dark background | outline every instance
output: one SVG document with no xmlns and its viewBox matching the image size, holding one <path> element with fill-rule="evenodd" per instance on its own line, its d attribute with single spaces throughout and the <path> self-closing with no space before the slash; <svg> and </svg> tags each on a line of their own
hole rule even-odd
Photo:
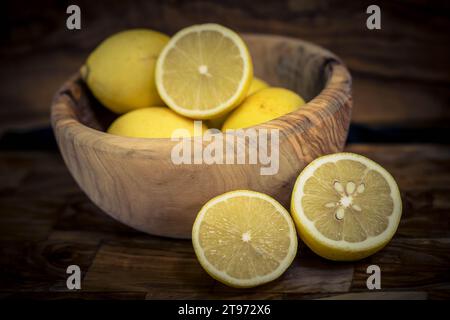
<svg viewBox="0 0 450 320">
<path fill-rule="evenodd" d="M 57 298 L 61 297 L 106 298 L 307 298 L 337 297 L 341 298 L 376 297 L 417 299 L 450 297 L 450 90 L 449 2 L 413 0 L 371 1 L 292 0 L 272 1 L 241 0 L 237 1 L 58 1 L 54 0 L 26 1 L 3 1 L 0 9 L 0 297 Z M 354 109 L 347 150 L 366 155 L 379 162 L 394 175 L 402 191 L 404 214 L 397 235 L 387 248 L 371 257 L 356 263 L 336 264 L 320 259 L 303 246 L 299 249 L 302 255 L 280 280 L 253 290 L 240 291 L 224 287 L 207 276 L 196 261 L 189 241 L 178 241 L 145 235 L 113 221 L 91 203 L 71 178 L 57 151 L 49 125 L 49 108 L 53 94 L 62 83 L 81 66 L 90 51 L 107 36 L 120 30 L 137 27 L 147 27 L 171 34 L 184 27 L 203 22 L 221 23 L 240 32 L 277 34 L 305 39 L 323 46 L 340 56 L 349 68 L 353 77 Z M 65 268 L 72 263 L 80 265 L 84 278 L 82 292 L 67 293 L 65 289 Z M 365 284 L 367 264 L 380 264 L 382 271 L 382 293 L 368 293 Z M 66 8 L 70 3 L 81 6 L 82 28 L 79 32 L 66 30 Z M 366 7 L 371 4 L 379 4 L 382 14 L 382 30 L 366 29 Z"/>
<path fill-rule="evenodd" d="M 449 101 L 450 70 L 449 19 L 450 3 L 445 1 L 339 1 L 319 0 L 297 1 L 293 0 L 256 2 L 252 0 L 226 1 L 59 1 L 6 1 L 1 11 L 2 35 L 0 54 L 0 134 L 8 129 L 48 125 L 48 111 L 52 95 L 61 83 L 82 64 L 88 53 L 108 35 L 127 28 L 146 27 L 162 31 L 170 35 L 182 28 L 196 23 L 213 22 L 221 23 L 238 31 L 277 34 L 302 38 L 324 46 L 339 55 L 349 67 L 354 79 L 354 107 L 351 141 L 449 142 L 448 133 L 450 114 Z M 65 28 L 67 6 L 72 3 L 78 4 L 82 12 L 82 30 L 70 31 Z M 367 5 L 376 3 L 382 8 L 382 30 L 368 30 L 365 26 Z"/>
</svg>

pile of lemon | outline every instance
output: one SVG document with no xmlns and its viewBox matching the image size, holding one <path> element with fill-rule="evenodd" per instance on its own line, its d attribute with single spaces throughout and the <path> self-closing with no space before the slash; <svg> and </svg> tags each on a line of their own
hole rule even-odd
<svg viewBox="0 0 450 320">
<path fill-rule="evenodd" d="M 211 199 L 199 212 L 192 229 L 192 240 L 199 262 L 212 277 L 228 285 L 238 287 L 251 287 L 271 281 L 280 276 L 291 264 L 297 253 L 297 233 L 309 248 L 322 257 L 333 260 L 352 260 L 364 258 L 384 247 L 394 235 L 400 220 L 402 209 L 400 194 L 396 183 L 390 174 L 378 164 L 362 156 L 348 153 L 338 153 L 316 159 L 301 172 L 295 184 L 291 201 L 291 214 L 275 200 L 267 195 L 247 190 L 232 191 Z M 270 87 L 267 83 L 253 76 L 253 65 L 248 49 L 243 40 L 232 30 L 216 24 L 205 24 L 185 28 L 170 38 L 158 32 L 141 29 L 122 32 L 108 38 L 97 47 L 81 70 L 82 76 L 97 99 L 105 106 L 120 115 L 108 128 L 109 133 L 124 136 L 150 138 L 168 138 L 175 129 L 183 128 L 193 135 L 195 119 L 207 120 L 202 130 L 209 128 L 230 129 L 245 128 L 265 122 L 295 110 L 305 103 L 299 95 L 287 89 Z"/>
<path fill-rule="evenodd" d="M 289 90 L 281 88 L 270 88 L 266 82 L 253 76 L 253 64 L 247 46 L 237 33 L 227 28 L 216 24 L 205 24 L 192 26 L 181 30 L 171 38 L 159 32 L 143 29 L 124 31 L 109 37 L 98 46 L 88 58 L 81 70 L 82 76 L 95 96 L 103 105 L 121 116 L 114 121 L 108 130 L 109 133 L 124 136 L 150 138 L 169 138 L 175 129 L 182 128 L 193 134 L 193 120 L 205 120 L 203 129 L 214 128 L 222 130 L 244 128 L 265 122 L 295 110 L 305 103 L 299 95 Z"/>
</svg>

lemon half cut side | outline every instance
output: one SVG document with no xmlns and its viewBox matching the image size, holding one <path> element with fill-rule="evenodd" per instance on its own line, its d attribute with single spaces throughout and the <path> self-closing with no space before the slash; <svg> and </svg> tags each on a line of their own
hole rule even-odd
<svg viewBox="0 0 450 320">
<path fill-rule="evenodd" d="M 264 194 L 247 190 L 238 190 L 229 192 L 216 197 L 205 204 L 198 214 L 193 226 L 192 235 L 193 246 L 198 259 L 203 268 L 216 280 L 233 287 L 252 287 L 266 283 L 279 277 L 291 264 L 297 252 L 297 236 L 294 224 L 288 212 L 274 199 Z"/>
<path fill-rule="evenodd" d="M 168 106 L 178 113 L 191 118 L 200 119 L 212 119 L 223 115 L 238 105 L 245 97 L 250 87 L 253 76 L 253 68 L 251 58 L 247 46 L 237 33 L 227 28 L 217 24 L 204 24 L 193 26 L 183 29 L 173 36 L 161 53 L 158 59 L 155 73 L 157 88 L 161 97 Z"/>
<path fill-rule="evenodd" d="M 313 161 L 301 172 L 295 184 L 291 204 L 291 212 L 302 240 L 316 253 L 325 258 L 333 260 L 356 260 L 364 258 L 380 250 L 391 240 L 397 229 L 402 214 L 402 204 L 399 189 L 393 177 L 381 166 L 368 158 L 352 153 L 339 153 L 321 157 Z"/>
</svg>

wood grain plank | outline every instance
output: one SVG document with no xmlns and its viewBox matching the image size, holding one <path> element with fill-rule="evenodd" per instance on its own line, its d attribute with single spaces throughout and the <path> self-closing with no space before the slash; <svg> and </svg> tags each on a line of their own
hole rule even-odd
<svg viewBox="0 0 450 320">
<path fill-rule="evenodd" d="M 395 237 L 385 248 L 376 254 L 355 264 L 355 271 L 351 289 L 352 291 L 367 290 L 366 282 L 368 277 L 366 270 L 368 266 L 374 264 L 379 266 L 381 270 L 381 289 L 394 289 L 428 291 L 441 291 L 448 292 L 450 288 L 450 238 L 440 239 L 410 239 Z"/>
<path fill-rule="evenodd" d="M 200 292 L 204 293 L 210 291 L 213 281 L 201 268 L 196 258 L 190 241 L 159 239 L 149 237 L 143 241 L 130 243 L 126 246 L 116 243 L 105 242 L 99 250 L 92 265 L 89 269 L 83 283 L 84 288 L 89 291 L 139 291 L 146 292 L 156 288 L 163 291 L 177 290 L 192 293 Z"/>
<path fill-rule="evenodd" d="M 380 292 L 369 292 L 351 293 L 339 295 L 332 296 L 319 299 L 322 300 L 425 300 L 429 297 L 427 292 L 413 291 L 405 291 L 407 292 L 399 291 L 382 291 Z"/>
<path fill-rule="evenodd" d="M 5 292 L 0 292 L 0 299 L 9 300 L 40 300 L 144 300 L 146 297 L 145 293 L 139 292 L 87 292 L 83 290 L 78 291 L 70 292 Z"/>
<path fill-rule="evenodd" d="M 398 232 L 391 243 L 384 249 L 371 257 L 356 263 L 331 263 L 316 256 L 302 245 L 293 265 L 281 279 L 254 290 L 235 290 L 217 283 L 206 274 L 197 262 L 190 242 L 149 236 L 126 227 L 106 216 L 88 200 L 70 177 L 60 157 L 56 153 L 22 152 L 0 153 L 0 235 L 4 235 L 0 242 L 0 297 L 58 298 L 93 298 L 180 299 L 184 298 L 263 299 L 282 299 L 366 297 L 366 267 L 372 263 L 381 266 L 383 292 L 374 296 L 376 298 L 385 292 L 389 295 L 403 293 L 416 297 L 425 294 L 431 299 L 448 299 L 450 295 L 450 237 L 449 233 L 450 205 L 448 196 L 450 185 L 450 149 L 444 145 L 349 145 L 346 150 L 365 155 L 380 163 L 393 174 L 399 184 L 404 202 L 404 212 Z M 82 283 L 83 292 L 69 293 L 64 291 L 67 264 L 79 264 L 85 277 Z M 348 290 L 358 296 L 347 296 Z M 60 200 L 63 206 L 56 213 Z M 32 206 L 45 208 L 41 212 Z"/>
<path fill-rule="evenodd" d="M 48 235 L 66 201 L 66 198 L 80 191 L 64 167 L 59 156 L 51 153 L 39 153 L 1 152 L 0 157 L 0 240 L 44 240 Z"/>
<path fill-rule="evenodd" d="M 215 300 L 219 299 L 228 300 L 280 300 L 285 298 L 285 294 L 281 293 L 252 292 L 250 293 L 242 292 L 231 292 L 227 293 L 221 292 L 222 293 L 212 292 L 190 292 L 174 290 L 151 289 L 146 295 L 146 300 L 162 299 L 167 300 Z"/>
<path fill-rule="evenodd" d="M 112 245 L 107 242 L 101 246 L 82 284 L 87 291 L 147 291 L 149 298 L 164 298 L 168 297 L 177 298 L 189 297 L 194 298 L 233 298 L 243 296 L 255 299 L 259 297 L 281 298 L 284 293 L 294 293 L 298 296 L 326 292 L 345 292 L 350 288 L 353 272 L 352 264 L 337 264 L 321 259 L 311 253 L 308 249 L 304 248 L 286 273 L 276 281 L 260 287 L 246 290 L 229 288 L 211 279 L 197 262 L 190 241 L 159 239 L 158 246 L 152 238 L 139 243 L 122 242 L 122 245 Z M 115 281 L 109 281 L 113 277 Z"/>
<path fill-rule="evenodd" d="M 67 232 L 77 232 L 80 234 L 90 234 L 95 237 L 100 238 L 106 237 L 112 239 L 116 236 L 120 235 L 126 237 L 139 237 L 142 233 L 123 224 L 113 219 L 98 208 L 80 189 L 78 193 L 66 200 L 66 204 L 60 213 L 60 214 L 53 227 L 53 231 L 62 233 Z"/>
<path fill-rule="evenodd" d="M 55 239 L 48 241 L 12 243 L 0 243 L 0 291 L 4 293 L 13 292 L 36 292 L 63 291 L 67 290 L 66 283 L 67 276 L 66 270 L 69 265 L 75 264 L 81 267 L 82 277 L 85 271 L 91 263 L 97 249 L 97 245 L 75 242 L 77 241 L 66 242 Z"/>
</svg>

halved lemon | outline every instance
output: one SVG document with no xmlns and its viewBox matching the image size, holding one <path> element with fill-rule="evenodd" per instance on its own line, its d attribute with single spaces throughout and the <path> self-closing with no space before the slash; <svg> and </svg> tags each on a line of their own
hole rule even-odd
<svg viewBox="0 0 450 320">
<path fill-rule="evenodd" d="M 161 97 L 168 106 L 178 113 L 191 118 L 200 119 L 210 119 L 219 117 L 237 106 L 245 97 L 252 81 L 253 75 L 252 61 L 247 47 L 242 39 L 234 31 L 217 24 L 196 25 L 183 29 L 173 36 L 161 53 L 158 59 L 156 69 L 156 82 L 158 91 Z"/>
<path fill-rule="evenodd" d="M 252 287 L 266 283 L 277 278 L 289 267 L 297 252 L 297 236 L 294 224 L 288 212 L 274 199 L 264 194 L 246 190 L 238 190 L 229 192 L 216 197 L 207 202 L 198 214 L 192 229 L 192 239 L 195 252 L 202 267 L 216 280 L 233 287 Z"/>
<path fill-rule="evenodd" d="M 360 155 L 349 153 L 339 153 L 321 157 L 310 163 L 300 174 L 295 184 L 291 204 L 291 212 L 302 240 L 315 252 L 322 257 L 333 260 L 356 260 L 364 258 L 376 252 L 382 248 L 390 241 L 397 229 L 402 211 L 402 204 L 399 189 L 394 179 L 383 167 L 371 160 Z"/>
</svg>

